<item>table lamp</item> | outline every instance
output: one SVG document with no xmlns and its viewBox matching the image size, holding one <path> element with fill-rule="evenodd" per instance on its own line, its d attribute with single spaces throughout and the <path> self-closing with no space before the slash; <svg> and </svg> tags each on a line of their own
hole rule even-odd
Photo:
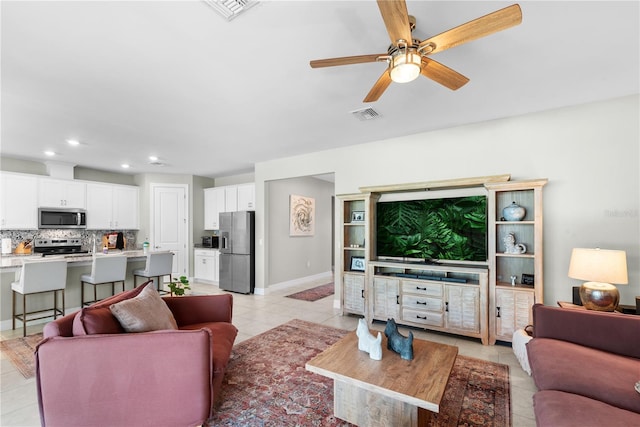
<svg viewBox="0 0 640 427">
<path fill-rule="evenodd" d="M 578 248 L 574 248 L 571 257 L 568 276 L 575 279 L 586 280 L 579 289 L 580 298 L 584 307 L 588 309 L 600 311 L 614 311 L 618 305 L 620 297 L 619 292 L 614 284 L 628 284 L 626 252 L 621 250 L 614 250 Z"/>
</svg>

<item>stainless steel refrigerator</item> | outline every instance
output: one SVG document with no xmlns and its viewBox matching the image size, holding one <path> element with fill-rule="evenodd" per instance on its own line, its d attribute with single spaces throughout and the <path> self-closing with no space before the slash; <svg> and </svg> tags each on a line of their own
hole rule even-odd
<svg viewBox="0 0 640 427">
<path fill-rule="evenodd" d="M 220 213 L 219 231 L 220 241 L 219 274 L 219 285 L 220 289 L 247 294 L 254 292 L 255 284 L 255 245 L 254 240 L 255 218 L 253 210 L 236 212 Z"/>
</svg>

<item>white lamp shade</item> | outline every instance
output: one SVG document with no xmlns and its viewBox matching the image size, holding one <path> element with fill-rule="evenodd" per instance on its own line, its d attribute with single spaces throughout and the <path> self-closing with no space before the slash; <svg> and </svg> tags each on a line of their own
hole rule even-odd
<svg viewBox="0 0 640 427">
<path fill-rule="evenodd" d="M 572 278 L 586 281 L 616 284 L 628 284 L 628 279 L 626 257 L 626 252 L 621 250 L 614 250 L 579 248 L 573 248 L 569 269 L 568 276 Z"/>
<path fill-rule="evenodd" d="M 421 59 L 420 55 L 409 51 L 409 52 L 397 54 L 392 59 L 390 65 L 390 76 L 393 81 L 397 83 L 406 83 L 415 80 L 420 75 L 421 67 L 420 69 Z"/>
</svg>

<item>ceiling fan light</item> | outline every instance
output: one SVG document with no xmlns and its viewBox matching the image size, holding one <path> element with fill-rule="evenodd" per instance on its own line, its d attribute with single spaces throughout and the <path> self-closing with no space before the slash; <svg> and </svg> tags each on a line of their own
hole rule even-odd
<svg viewBox="0 0 640 427">
<path fill-rule="evenodd" d="M 390 74 L 391 80 L 397 83 L 406 83 L 415 80 L 420 75 L 421 55 L 410 51 L 405 53 L 400 53 L 392 57 L 390 64 Z"/>
</svg>

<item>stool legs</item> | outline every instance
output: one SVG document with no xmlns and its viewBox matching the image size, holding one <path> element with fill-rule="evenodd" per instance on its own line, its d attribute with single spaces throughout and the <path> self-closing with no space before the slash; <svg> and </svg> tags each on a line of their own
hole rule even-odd
<svg viewBox="0 0 640 427">
<path fill-rule="evenodd" d="M 23 294 L 22 298 L 23 304 L 22 314 L 23 332 L 23 337 L 26 337 L 26 294 Z"/>
<path fill-rule="evenodd" d="M 98 302 L 97 295 L 97 286 L 104 284 L 111 284 L 111 288 L 112 290 L 111 295 L 115 295 L 115 287 L 116 281 L 112 282 L 94 283 L 81 281 L 81 306 L 90 305 L 90 304 Z M 84 294 L 85 284 L 88 283 L 92 285 L 94 290 L 94 301 L 85 302 Z M 122 280 L 122 291 L 126 290 L 125 289 L 125 282 L 126 281 Z M 135 282 L 135 276 L 134 278 L 134 284 Z"/>
<path fill-rule="evenodd" d="M 34 314 L 47 312 L 47 314 L 43 316 L 30 319 L 31 320 L 37 320 L 46 318 L 51 316 L 48 312 L 50 309 L 46 309 L 27 313 L 26 308 L 27 303 L 26 302 L 28 294 L 22 294 L 22 314 L 16 314 L 16 294 L 19 292 L 12 291 L 12 330 L 16 329 L 15 321 L 18 319 L 22 321 L 23 329 L 23 337 L 26 337 L 27 327 L 27 314 Z M 48 291 L 46 292 L 53 292 L 54 301 L 53 310 L 53 316 L 56 320 L 58 315 L 65 316 L 65 290 L 60 288 L 61 294 L 61 309 L 58 308 L 58 290 Z"/>
</svg>

